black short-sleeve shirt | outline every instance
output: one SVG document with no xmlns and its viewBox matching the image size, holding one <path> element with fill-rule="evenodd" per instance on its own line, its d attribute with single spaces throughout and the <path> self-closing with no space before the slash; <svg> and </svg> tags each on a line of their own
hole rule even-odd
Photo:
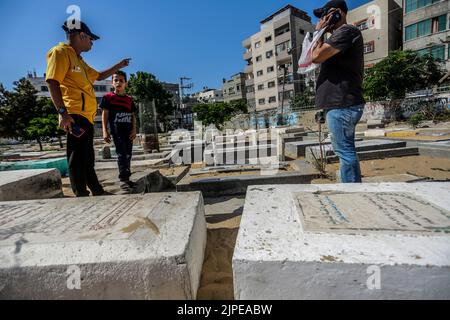
<svg viewBox="0 0 450 320">
<path fill-rule="evenodd" d="M 133 99 L 130 96 L 126 95 L 123 96 L 110 92 L 103 97 L 99 107 L 103 110 L 104 109 L 109 111 L 108 121 L 110 129 L 112 132 L 112 134 L 122 133 L 126 134 L 132 130 L 132 116 L 136 109 Z"/>
<path fill-rule="evenodd" d="M 329 59 L 322 63 L 316 87 L 316 107 L 321 109 L 344 108 L 365 103 L 363 95 L 363 90 L 362 86 L 363 82 L 364 62 L 364 46 L 363 37 L 360 30 L 354 26 L 346 24 L 336 29 L 326 43 L 335 48 L 341 51 Z"/>
</svg>

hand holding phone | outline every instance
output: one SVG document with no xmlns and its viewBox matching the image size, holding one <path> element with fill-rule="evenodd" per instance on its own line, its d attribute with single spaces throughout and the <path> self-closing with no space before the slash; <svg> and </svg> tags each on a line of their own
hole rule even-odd
<svg viewBox="0 0 450 320">
<path fill-rule="evenodd" d="M 70 132 L 74 137 L 79 138 L 85 133 L 85 130 L 79 126 L 75 123 L 72 123 L 71 128 L 71 132 Z"/>
</svg>

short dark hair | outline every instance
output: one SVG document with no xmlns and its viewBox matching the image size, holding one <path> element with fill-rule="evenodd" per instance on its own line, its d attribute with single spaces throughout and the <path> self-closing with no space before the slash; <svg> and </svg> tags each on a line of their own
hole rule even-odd
<svg viewBox="0 0 450 320">
<path fill-rule="evenodd" d="M 112 75 L 115 76 L 113 75 L 123 76 L 125 78 L 125 82 L 127 82 L 127 75 L 124 71 L 120 70 L 116 72 Z"/>
</svg>

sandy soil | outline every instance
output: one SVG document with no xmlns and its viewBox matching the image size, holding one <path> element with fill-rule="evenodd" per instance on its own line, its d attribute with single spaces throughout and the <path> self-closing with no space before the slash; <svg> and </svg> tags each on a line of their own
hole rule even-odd
<svg viewBox="0 0 450 320">
<path fill-rule="evenodd" d="M 383 176 L 397 174 L 409 174 L 424 178 L 428 178 L 434 180 L 450 180 L 450 159 L 440 158 L 435 158 L 423 156 L 411 156 L 409 157 L 391 158 L 387 159 L 375 160 L 361 161 L 361 169 L 363 177 L 368 177 Z M 335 173 L 339 168 L 339 163 L 327 165 L 326 171 L 331 175 L 332 179 L 317 179 L 312 181 L 313 184 L 336 183 L 335 178 L 334 180 Z"/>
<path fill-rule="evenodd" d="M 202 300 L 234 300 L 232 270 L 232 257 L 238 232 L 238 226 L 231 228 L 208 229 L 207 236 L 207 243 L 200 285 L 197 295 L 197 299 Z M 240 221 L 240 219 L 233 218 L 235 222 Z"/>
</svg>

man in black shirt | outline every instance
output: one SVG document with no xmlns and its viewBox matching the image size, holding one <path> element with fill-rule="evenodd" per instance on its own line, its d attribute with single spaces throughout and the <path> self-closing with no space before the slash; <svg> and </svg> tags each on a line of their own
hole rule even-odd
<svg viewBox="0 0 450 320">
<path fill-rule="evenodd" d="M 339 156 L 340 160 L 341 179 L 343 183 L 361 183 L 361 172 L 355 146 L 355 128 L 362 116 L 365 104 L 362 87 L 364 63 L 363 38 L 360 30 L 354 26 L 346 23 L 346 16 L 348 9 L 344 0 L 331 0 L 324 7 L 314 10 L 314 15 L 321 19 L 316 29 L 326 28 L 331 35 L 325 42 L 322 38 L 313 51 L 313 63 L 322 63 L 316 87 L 316 107 L 326 111 L 326 118 L 331 137 L 334 152 Z"/>
</svg>

